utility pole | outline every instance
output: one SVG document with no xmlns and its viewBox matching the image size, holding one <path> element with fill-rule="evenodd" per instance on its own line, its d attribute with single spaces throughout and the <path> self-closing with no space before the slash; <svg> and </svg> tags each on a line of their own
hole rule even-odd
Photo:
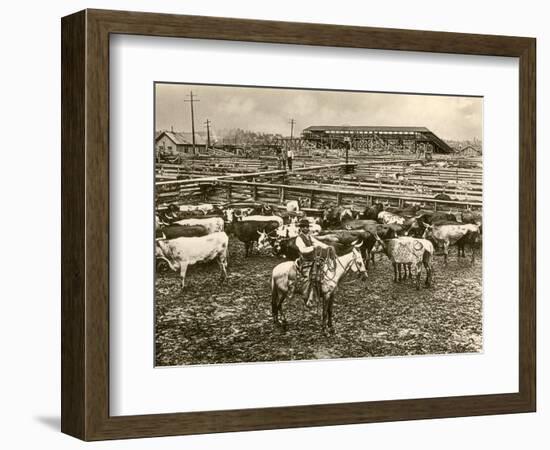
<svg viewBox="0 0 550 450">
<path fill-rule="evenodd" d="M 292 141 L 293 138 L 293 129 L 296 122 L 295 121 L 292 117 L 289 121 L 289 123 L 291 126 L 291 130 L 290 137 Z"/>
<path fill-rule="evenodd" d="M 205 122 L 207 130 L 207 149 L 210 148 L 210 123 L 212 123 L 208 120 L 210 119 L 206 119 L 206 122 Z"/>
<path fill-rule="evenodd" d="M 290 140 L 289 145 L 289 149 L 292 149 L 293 147 L 293 131 L 295 123 L 296 123 L 294 119 L 292 117 L 289 121 L 290 127 L 291 125 Z M 284 159 L 287 160 L 287 155 L 285 151 Z"/>
<path fill-rule="evenodd" d="M 184 102 L 189 102 L 191 107 L 191 111 L 192 131 L 192 136 L 193 154 L 197 153 L 196 152 L 195 136 L 194 119 L 194 109 L 193 105 L 195 101 L 196 102 L 201 101 L 195 98 L 193 93 L 191 90 L 189 97 L 191 98 L 188 100 L 184 100 Z"/>
</svg>

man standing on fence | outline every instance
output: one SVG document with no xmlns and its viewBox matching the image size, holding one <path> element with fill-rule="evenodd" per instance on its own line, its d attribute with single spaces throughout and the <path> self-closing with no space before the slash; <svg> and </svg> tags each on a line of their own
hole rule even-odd
<svg viewBox="0 0 550 450">
<path fill-rule="evenodd" d="M 288 166 L 289 170 L 292 170 L 293 159 L 294 155 L 292 148 L 289 147 L 288 151 L 287 152 L 287 156 Z"/>
</svg>

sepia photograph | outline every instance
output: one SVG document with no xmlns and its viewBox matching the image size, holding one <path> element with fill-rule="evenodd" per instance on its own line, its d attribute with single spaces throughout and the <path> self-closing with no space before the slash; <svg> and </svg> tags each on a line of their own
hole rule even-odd
<svg viewBox="0 0 550 450">
<path fill-rule="evenodd" d="M 478 96 L 379 92 L 156 82 L 155 87 L 154 151 L 155 166 L 154 241 L 155 275 L 154 311 L 155 367 L 175 366 L 476 353 L 483 352 L 482 251 L 483 147 L 483 98 Z"/>
</svg>

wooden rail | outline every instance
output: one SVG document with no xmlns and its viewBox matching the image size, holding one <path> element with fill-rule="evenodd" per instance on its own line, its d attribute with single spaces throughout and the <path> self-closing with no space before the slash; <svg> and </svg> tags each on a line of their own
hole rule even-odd
<svg viewBox="0 0 550 450">
<path fill-rule="evenodd" d="M 403 206 L 404 202 L 417 202 L 433 206 L 434 211 L 440 209 L 445 206 L 449 209 L 464 209 L 468 207 L 481 208 L 483 203 L 479 200 L 454 201 L 450 200 L 437 200 L 426 196 L 414 195 L 392 192 L 383 192 L 367 189 L 350 189 L 329 185 L 325 186 L 305 185 L 292 185 L 265 183 L 226 180 L 218 180 L 210 186 L 209 200 L 216 200 L 220 202 L 229 202 L 244 199 L 274 204 L 280 204 L 288 200 L 309 199 L 310 207 L 320 207 L 323 203 L 348 204 L 364 207 L 378 201 L 389 201 L 393 204 Z"/>
<path fill-rule="evenodd" d="M 160 181 L 155 183 L 158 186 L 179 185 L 183 185 L 196 182 L 199 180 L 202 182 L 209 182 L 219 180 L 227 180 L 239 178 L 249 179 L 247 178 L 270 177 L 281 175 L 285 176 L 290 174 L 304 172 L 315 172 L 333 169 L 353 170 L 357 164 L 349 163 L 334 163 L 336 164 L 309 166 L 300 168 L 296 168 L 291 171 L 285 170 L 273 170 L 249 173 L 236 173 L 232 174 L 206 177 L 196 179 L 184 180 Z"/>
<path fill-rule="evenodd" d="M 355 164 L 335 163 L 336 164 L 310 166 L 308 167 L 297 168 L 291 172 L 284 170 L 272 170 L 260 172 L 231 174 L 225 175 L 211 176 L 181 180 L 156 181 L 156 200 L 157 208 L 162 208 L 163 205 L 184 200 L 185 201 L 194 202 L 204 200 L 208 195 L 207 191 L 212 184 L 219 180 L 233 180 L 238 179 L 251 180 L 257 182 L 262 181 L 279 182 L 284 185 L 288 180 L 288 176 L 292 173 L 315 172 L 330 170 L 335 170 L 345 172 L 355 169 Z"/>
<path fill-rule="evenodd" d="M 306 184 L 330 189 L 339 188 L 349 190 L 368 190 L 382 193 L 393 192 L 402 195 L 420 195 L 426 198 L 432 198 L 438 194 L 445 194 L 463 200 L 482 201 L 482 191 L 481 187 L 477 188 L 459 186 L 455 189 L 441 187 L 437 184 L 433 185 L 426 182 L 419 188 L 412 185 L 395 183 L 355 182 L 343 180 L 336 180 L 332 182 L 322 183 L 308 183 Z M 305 180 L 300 182 L 293 182 L 292 185 L 305 185 Z"/>
</svg>

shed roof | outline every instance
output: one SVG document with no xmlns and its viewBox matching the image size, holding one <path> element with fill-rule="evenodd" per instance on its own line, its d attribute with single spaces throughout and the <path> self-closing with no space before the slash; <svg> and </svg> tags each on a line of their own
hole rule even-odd
<svg viewBox="0 0 550 450">
<path fill-rule="evenodd" d="M 302 131 L 388 131 L 392 132 L 398 131 L 403 132 L 426 132 L 430 131 L 425 127 L 395 126 L 354 126 L 343 125 L 339 126 L 309 126 Z"/>
<path fill-rule="evenodd" d="M 192 145 L 193 140 L 192 137 L 192 133 L 188 132 L 182 132 L 164 131 L 155 137 L 157 141 L 164 135 L 177 145 Z M 201 133 L 195 132 L 195 141 L 196 145 L 205 145 L 206 141 L 202 135 L 201 137 Z"/>
<path fill-rule="evenodd" d="M 467 146 L 463 148 L 458 151 L 460 154 L 469 152 L 473 152 L 480 156 L 482 155 L 482 150 L 478 148 L 476 148 L 470 145 L 467 145 Z"/>
</svg>

